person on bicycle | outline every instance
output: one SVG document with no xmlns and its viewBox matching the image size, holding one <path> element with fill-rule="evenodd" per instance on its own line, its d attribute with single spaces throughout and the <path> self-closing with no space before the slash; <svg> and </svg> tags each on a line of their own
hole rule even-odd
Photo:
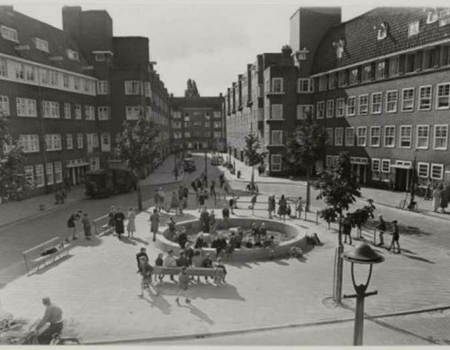
<svg viewBox="0 0 450 350">
<path fill-rule="evenodd" d="M 50 298 L 46 297 L 41 301 L 46 308 L 44 316 L 41 321 L 37 324 L 36 329 L 37 331 L 41 328 L 48 323 L 51 325 L 47 328 L 38 336 L 38 340 L 39 344 L 50 344 L 53 337 L 56 334 L 60 335 L 62 331 L 63 327 L 62 310 L 58 305 L 52 304 Z"/>
</svg>

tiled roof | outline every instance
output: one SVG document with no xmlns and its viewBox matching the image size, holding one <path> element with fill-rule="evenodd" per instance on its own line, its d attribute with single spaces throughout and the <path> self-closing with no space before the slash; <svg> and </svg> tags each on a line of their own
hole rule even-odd
<svg viewBox="0 0 450 350">
<path fill-rule="evenodd" d="M 4 7 L 0 7 L 0 24 L 17 30 L 19 43 L 7 40 L 0 36 L 0 52 L 9 55 L 51 66 L 87 75 L 92 75 L 92 70 L 84 70 L 81 68 L 89 65 L 83 56 L 80 49 L 70 36 L 59 29 L 15 11 Z M 35 40 L 36 37 L 48 42 L 49 48 L 49 53 L 36 49 Z M 70 49 L 78 52 L 79 57 L 79 61 L 68 60 L 66 49 Z M 31 49 L 18 51 L 14 48 L 19 45 L 29 45 Z M 49 58 L 55 56 L 63 56 L 63 61 L 52 61 Z"/>
<path fill-rule="evenodd" d="M 223 99 L 223 97 L 216 96 L 218 97 L 203 97 L 195 98 L 175 97 L 171 99 L 172 106 L 174 109 L 185 108 L 209 108 L 220 109 Z"/>
<path fill-rule="evenodd" d="M 421 8 L 394 8 L 376 8 L 360 16 L 338 26 L 331 28 L 322 40 L 316 52 L 312 72 L 314 74 L 334 69 L 377 57 L 416 47 L 437 41 L 450 38 L 450 25 L 439 27 L 439 21 L 427 25 L 428 10 Z M 408 31 L 409 23 L 420 20 L 419 34 L 408 38 Z M 337 59 L 336 48 L 332 44 L 342 39 L 345 41 L 345 49 L 342 59 Z M 383 23 L 388 23 L 388 36 L 384 39 L 378 40 L 377 35 L 378 29 L 375 29 Z"/>
</svg>

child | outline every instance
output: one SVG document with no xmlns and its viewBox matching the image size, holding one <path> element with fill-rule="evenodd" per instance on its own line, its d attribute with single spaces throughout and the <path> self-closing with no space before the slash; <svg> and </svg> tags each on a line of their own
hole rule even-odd
<svg viewBox="0 0 450 350">
<path fill-rule="evenodd" d="M 176 300 L 177 304 L 180 305 L 180 296 L 184 296 L 186 300 L 186 303 L 190 305 L 191 301 L 188 297 L 188 291 L 190 279 L 189 275 L 187 273 L 187 267 L 183 266 L 180 274 L 179 275 L 179 285 L 180 289 L 178 294 L 175 300 Z"/>
<path fill-rule="evenodd" d="M 222 276 L 217 273 L 216 277 L 214 282 L 218 285 L 222 284 L 226 284 L 225 278 L 227 273 L 226 267 L 224 266 L 222 262 L 222 258 L 218 257 L 216 262 L 215 267 L 218 271 L 219 269 L 223 271 L 223 276 Z"/>
<path fill-rule="evenodd" d="M 297 206 L 296 210 L 298 214 L 298 218 L 301 219 L 303 208 L 302 197 L 299 197 L 297 202 Z"/>
<path fill-rule="evenodd" d="M 258 194 L 254 193 L 251 199 L 251 206 L 250 204 L 249 209 L 253 210 L 252 211 L 252 215 L 254 215 L 254 208 L 257 201 L 257 195 Z"/>
<path fill-rule="evenodd" d="M 142 276 L 141 287 L 141 292 L 140 297 L 143 297 L 143 293 L 144 289 L 148 290 L 150 293 L 150 285 L 152 285 L 152 273 L 153 269 L 148 262 L 148 261 L 145 257 L 141 257 L 140 260 L 140 271 Z M 159 291 L 154 287 L 156 297 L 157 296 L 159 295 Z"/>
<path fill-rule="evenodd" d="M 162 267 L 163 265 L 163 253 L 159 253 L 156 260 L 155 261 L 155 266 L 159 266 Z M 158 277 L 161 282 L 162 280 L 163 275 L 159 275 Z"/>
</svg>

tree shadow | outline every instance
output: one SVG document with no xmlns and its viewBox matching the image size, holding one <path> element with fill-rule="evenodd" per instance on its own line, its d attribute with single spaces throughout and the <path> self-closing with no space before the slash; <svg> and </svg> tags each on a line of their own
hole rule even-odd
<svg viewBox="0 0 450 350">
<path fill-rule="evenodd" d="M 245 301 L 246 299 L 241 296 L 233 285 L 229 284 L 218 286 L 211 283 L 209 281 L 205 283 L 203 281 L 199 282 L 195 282 L 189 287 L 190 291 L 190 295 L 194 298 L 207 299 L 229 299 L 234 300 Z M 178 284 L 170 283 L 164 283 L 158 285 L 159 291 L 165 295 L 172 295 L 174 296 L 178 294 L 179 288 Z"/>
<path fill-rule="evenodd" d="M 161 310 L 163 314 L 167 315 L 171 314 L 172 308 L 172 307 L 162 295 L 160 294 L 157 296 L 151 293 L 149 293 L 152 299 L 151 300 L 145 297 L 145 295 L 140 298 L 150 304 L 151 308 L 156 307 Z"/>
<path fill-rule="evenodd" d="M 140 238 L 136 237 L 134 237 L 130 239 L 144 245 L 149 245 L 149 242 Z"/>
<path fill-rule="evenodd" d="M 191 314 L 202 320 L 210 325 L 214 325 L 215 323 L 208 315 L 195 306 L 191 304 L 187 304 L 189 305 L 182 305 L 178 306 L 181 308 L 185 308 L 189 309 Z"/>
<path fill-rule="evenodd" d="M 436 263 L 432 261 L 422 257 L 409 255 L 410 254 L 404 254 L 402 248 L 402 255 L 410 259 L 427 263 L 432 264 L 436 264 Z"/>
</svg>

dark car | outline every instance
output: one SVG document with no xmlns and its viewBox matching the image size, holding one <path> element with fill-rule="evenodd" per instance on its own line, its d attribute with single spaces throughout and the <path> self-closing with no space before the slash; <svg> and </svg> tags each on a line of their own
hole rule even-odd
<svg viewBox="0 0 450 350">
<path fill-rule="evenodd" d="M 104 197 L 119 193 L 126 193 L 137 189 L 137 180 L 133 173 L 127 170 L 117 169 L 102 169 L 98 170 L 92 170 L 85 173 L 86 182 L 85 180 L 86 189 L 85 194 L 92 197 Z"/>
<path fill-rule="evenodd" d="M 183 168 L 185 172 L 192 172 L 196 170 L 196 166 L 193 158 L 185 158 L 183 162 Z"/>
</svg>

